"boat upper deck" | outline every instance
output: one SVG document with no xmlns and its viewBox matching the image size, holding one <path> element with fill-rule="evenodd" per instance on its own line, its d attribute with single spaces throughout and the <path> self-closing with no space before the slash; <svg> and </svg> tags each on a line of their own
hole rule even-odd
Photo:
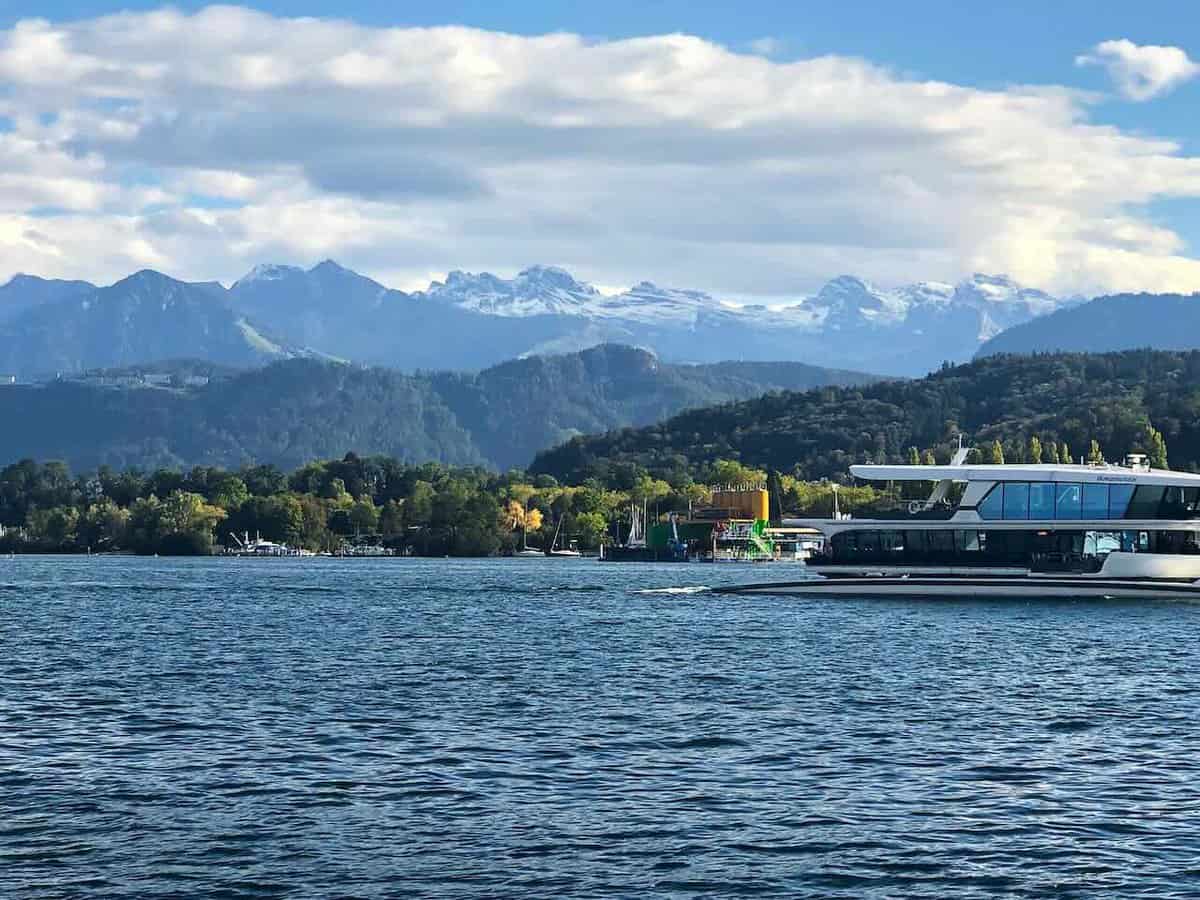
<svg viewBox="0 0 1200 900">
<path fill-rule="evenodd" d="M 1200 474 L 1123 466 L 1113 464 L 1097 465 L 1053 464 L 1011 464 L 907 465 L 871 465 L 864 464 L 850 466 L 850 473 L 857 478 L 870 481 L 946 481 L 958 483 L 973 482 L 1010 482 L 1117 483 L 1200 487 Z"/>
</svg>

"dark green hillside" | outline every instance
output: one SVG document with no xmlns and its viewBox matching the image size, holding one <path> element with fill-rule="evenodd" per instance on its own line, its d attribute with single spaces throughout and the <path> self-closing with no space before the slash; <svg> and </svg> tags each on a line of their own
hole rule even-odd
<svg viewBox="0 0 1200 900">
<path fill-rule="evenodd" d="M 516 360 L 487 369 L 477 375 L 441 374 L 432 376 L 433 387 L 470 432 L 485 457 L 503 468 L 528 465 L 538 451 L 557 445 L 577 435 L 599 433 L 621 425 L 648 426 L 682 410 L 734 399 L 754 397 L 771 390 L 802 389 L 828 384 L 859 384 L 873 379 L 861 373 L 825 369 L 800 363 L 731 362 L 696 366 L 663 364 L 647 351 L 615 345 L 605 345 L 577 353 Z"/>
<path fill-rule="evenodd" d="M 406 462 L 436 461 L 453 465 L 485 465 L 503 469 L 527 465 L 536 452 L 580 433 L 603 431 L 626 424 L 646 425 L 687 408 L 784 388 L 867 381 L 870 376 L 791 363 L 734 363 L 693 367 L 661 365 L 648 352 L 606 345 L 576 354 L 514 361 L 476 374 L 406 375 L 390 370 L 295 359 L 245 373 L 187 364 L 146 366 L 107 372 L 81 383 L 0 387 L 0 420 L 15 425 L 0 430 L 0 462 L 28 458 L 66 460 L 73 468 L 217 465 L 232 467 L 258 462 L 293 468 L 316 458 L 338 458 L 348 452 L 387 455 Z M 149 388 L 136 372 L 175 374 L 168 387 L 161 377 Z M 196 385 L 196 374 L 214 374 L 209 384 Z"/>
<path fill-rule="evenodd" d="M 1173 468 L 1200 468 L 1200 352 L 1133 351 L 1100 355 L 995 356 L 943 370 L 919 380 L 883 382 L 863 387 L 828 387 L 801 393 L 777 393 L 744 402 L 685 412 L 656 425 L 574 440 L 538 456 L 532 470 L 572 481 L 592 476 L 611 477 L 614 467 L 635 463 L 667 477 L 722 458 L 811 478 L 844 476 L 851 462 L 908 460 L 911 448 L 936 450 L 938 459 L 945 461 L 958 431 L 978 447 L 995 439 L 1006 441 L 1006 460 L 1020 462 L 1030 437 L 1068 443 L 1076 459 L 1096 439 L 1112 459 L 1135 447 L 1148 420 L 1165 435 Z"/>
<path fill-rule="evenodd" d="M 465 465 L 483 462 L 469 435 L 426 383 L 394 372 L 303 360 L 293 360 L 215 381 L 199 390 L 119 389 L 66 382 L 39 387 L 0 387 L 0 418 L 22 424 L 0 432 L 0 457 L 8 461 L 37 457 L 65 460 L 78 470 L 100 466 L 149 468 L 200 465 L 236 466 L 257 461 L 293 468 L 316 458 L 342 455 L 350 448 L 361 447 L 408 461 L 436 460 Z"/>
</svg>

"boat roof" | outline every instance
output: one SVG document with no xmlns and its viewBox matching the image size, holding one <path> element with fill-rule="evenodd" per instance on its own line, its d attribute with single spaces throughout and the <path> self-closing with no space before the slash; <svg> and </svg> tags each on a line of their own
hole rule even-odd
<svg viewBox="0 0 1200 900">
<path fill-rule="evenodd" d="M 1200 475 L 1159 469 L 1149 470 L 1113 465 L 1035 464 L 963 464 L 959 465 L 852 465 L 849 472 L 857 478 L 873 481 L 935 481 L 974 482 L 981 481 L 1100 482 L 1200 486 Z"/>
</svg>

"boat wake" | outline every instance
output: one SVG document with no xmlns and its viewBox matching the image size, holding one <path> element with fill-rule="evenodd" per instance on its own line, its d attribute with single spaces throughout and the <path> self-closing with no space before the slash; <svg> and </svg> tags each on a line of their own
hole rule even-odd
<svg viewBox="0 0 1200 900">
<path fill-rule="evenodd" d="M 711 588 L 707 586 L 693 586 L 689 587 L 671 587 L 634 590 L 630 593 L 637 595 L 693 595 L 703 593 L 711 592 Z"/>
</svg>

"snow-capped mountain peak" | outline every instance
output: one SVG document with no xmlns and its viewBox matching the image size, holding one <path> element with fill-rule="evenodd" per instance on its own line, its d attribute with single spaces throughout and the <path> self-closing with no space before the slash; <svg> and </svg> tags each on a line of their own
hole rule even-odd
<svg viewBox="0 0 1200 900">
<path fill-rule="evenodd" d="M 261 282 L 278 281 L 293 275 L 303 274 L 303 270 L 295 266 L 272 264 L 257 264 L 248 273 L 234 283 L 234 287 L 240 286 L 244 287 L 255 282 Z"/>
<path fill-rule="evenodd" d="M 829 281 L 809 303 L 810 308 L 821 316 L 821 323 L 828 329 L 841 330 L 863 322 L 880 325 L 903 320 L 911 303 L 902 291 L 885 291 L 857 277 L 845 275 Z"/>
<path fill-rule="evenodd" d="M 669 322 L 692 326 L 703 313 L 732 313 L 729 309 L 707 294 L 700 291 L 666 288 L 644 280 L 623 293 L 607 297 L 595 308 L 595 313 L 611 319 L 623 319 L 644 323 L 662 323 Z"/>
<path fill-rule="evenodd" d="M 449 272 L 444 282 L 434 281 L 419 297 L 486 314 L 507 317 L 522 317 L 540 315 L 585 315 L 588 304 L 602 296 L 593 286 L 579 281 L 564 269 L 550 266 L 532 266 L 521 271 L 513 279 L 505 279 L 488 272 L 472 273 L 457 270 Z"/>
</svg>

